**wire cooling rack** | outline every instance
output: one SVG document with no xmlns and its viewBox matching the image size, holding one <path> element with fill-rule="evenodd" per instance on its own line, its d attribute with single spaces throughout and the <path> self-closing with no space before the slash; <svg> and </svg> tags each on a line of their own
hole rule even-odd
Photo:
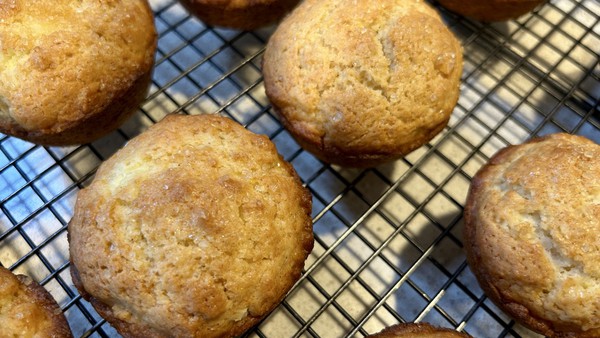
<svg viewBox="0 0 600 338">
<path fill-rule="evenodd" d="M 423 321 L 464 331 L 476 337 L 536 337 L 497 309 L 483 294 L 466 264 L 461 242 L 462 208 L 471 177 L 492 154 L 506 145 L 520 143 L 531 137 L 560 131 L 587 136 L 600 144 L 600 68 L 597 57 L 600 51 L 600 3 L 594 0 L 554 0 L 516 21 L 484 25 L 438 9 L 464 46 L 464 70 L 459 102 L 446 129 L 431 142 L 394 163 L 367 170 L 352 170 L 324 164 L 300 148 L 277 121 L 264 94 L 260 65 L 264 46 L 275 27 L 248 32 L 211 28 L 191 16 L 174 0 L 153 0 L 152 5 L 160 37 L 152 89 L 138 113 L 118 131 L 91 144 L 75 147 L 42 147 L 0 134 L 0 262 L 14 271 L 30 275 L 52 293 L 65 313 L 75 336 L 108 337 L 119 336 L 76 292 L 69 275 L 67 227 L 78 190 L 89 183 L 98 165 L 130 139 L 169 113 L 204 114 L 223 114 L 243 124 L 249 130 L 270 136 L 283 156 L 292 163 L 313 195 L 315 249 L 307 261 L 305 275 L 278 308 L 247 336 L 252 337 L 360 337 L 397 322 Z"/>
</svg>

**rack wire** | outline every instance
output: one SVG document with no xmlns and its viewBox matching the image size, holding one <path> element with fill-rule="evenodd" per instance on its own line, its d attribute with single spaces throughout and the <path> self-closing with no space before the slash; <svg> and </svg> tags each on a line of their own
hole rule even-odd
<svg viewBox="0 0 600 338">
<path fill-rule="evenodd" d="M 264 46 L 275 27 L 246 32 L 210 27 L 190 16 L 175 0 L 152 0 L 159 40 L 153 84 L 139 112 L 117 131 L 93 143 L 75 147 L 42 147 L 0 134 L 0 263 L 16 272 L 27 274 L 47 288 L 63 308 L 75 336 L 110 337 L 119 336 L 78 294 L 70 278 L 66 229 L 78 190 L 90 183 L 98 165 L 126 142 L 169 113 L 226 115 L 252 131 L 270 136 L 281 154 L 292 163 L 313 196 L 315 249 L 307 261 L 304 275 L 277 309 L 258 326 L 245 335 L 249 337 L 360 337 L 398 322 L 424 321 L 470 333 L 473 337 L 533 337 L 537 336 L 513 321 L 485 297 L 465 261 L 461 243 L 462 209 L 471 177 L 500 148 L 537 136 L 560 131 L 583 135 L 600 144 L 600 66 L 597 58 L 600 51 L 600 3 L 594 0 L 553 0 L 520 19 L 501 23 L 485 24 L 460 17 L 434 4 L 463 45 L 465 58 L 460 99 L 447 128 L 431 142 L 397 162 L 362 171 L 324 164 L 300 148 L 278 122 L 264 93 L 260 64 Z"/>
</svg>

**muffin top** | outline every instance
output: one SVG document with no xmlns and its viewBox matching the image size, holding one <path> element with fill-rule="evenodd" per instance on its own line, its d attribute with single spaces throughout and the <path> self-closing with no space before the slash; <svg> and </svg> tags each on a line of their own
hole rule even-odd
<svg viewBox="0 0 600 338">
<path fill-rule="evenodd" d="M 302 185 L 293 168 L 279 156 L 273 144 L 267 137 L 254 134 L 225 117 L 171 115 L 141 134 L 101 165 L 91 185 L 79 192 L 74 215 L 69 227 L 72 270 L 75 282 L 82 294 L 125 336 L 187 336 L 210 337 L 235 336 L 249 328 L 276 306 L 300 275 L 306 258 L 313 245 L 310 194 Z"/>
<path fill-rule="evenodd" d="M 597 235 L 600 230 L 600 146 L 585 138 L 566 134 L 554 134 L 516 146 L 510 146 L 499 152 L 474 177 L 465 209 L 465 246 L 470 265 L 488 296 L 514 317 L 542 334 L 585 337 L 596 337 L 600 335 L 600 242 Z"/>
<path fill-rule="evenodd" d="M 469 335 L 446 328 L 435 327 L 427 323 L 401 323 L 386 328 L 376 334 L 370 335 L 366 338 L 405 338 L 417 337 L 428 338 L 466 338 L 470 337 Z"/>
<path fill-rule="evenodd" d="M 0 114 L 0 124 L 28 132 L 59 132 L 72 126 L 76 121 L 104 110 L 115 98 L 124 94 L 134 82 L 151 69 L 156 41 L 152 13 L 146 0 L 69 1 L 65 0 L 49 1 L 9 0 L 0 2 Z"/>
<path fill-rule="evenodd" d="M 458 98 L 460 77 L 462 70 L 462 50 L 460 44 L 444 24 L 435 10 L 423 1 L 363 0 L 352 1 L 306 0 L 299 5 L 280 25 L 269 41 L 262 61 L 266 93 L 288 129 L 318 150 L 341 157 L 351 157 L 355 154 L 367 154 L 355 162 L 359 167 L 361 161 L 403 155 L 425 143 L 445 126 Z"/>
<path fill-rule="evenodd" d="M 16 275 L 4 267 L 0 266 L 0 319 L 2 336 L 17 337 L 49 337 L 53 338 L 72 337 L 68 324 L 59 306 L 49 293 L 41 286 L 35 282 L 30 277 L 23 275 Z"/>
</svg>

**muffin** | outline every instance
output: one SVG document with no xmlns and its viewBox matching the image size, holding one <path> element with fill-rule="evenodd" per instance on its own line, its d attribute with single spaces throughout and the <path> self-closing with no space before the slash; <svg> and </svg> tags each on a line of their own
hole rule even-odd
<svg viewBox="0 0 600 338">
<path fill-rule="evenodd" d="M 146 0 L 74 1 L 61 0 L 53 1 L 12 0 L 0 2 L 0 101 L 0 132 L 42 145 L 70 145 L 90 142 L 114 130 L 130 116 L 145 97 L 150 81 L 157 39 L 151 10 Z"/>
<path fill-rule="evenodd" d="M 401 323 L 386 328 L 375 334 L 367 336 L 367 338 L 402 338 L 404 337 L 409 338 L 413 337 L 434 338 L 466 338 L 470 337 L 469 335 L 446 328 L 435 327 L 426 323 Z"/>
<path fill-rule="evenodd" d="M 457 40 L 444 24 L 436 11 L 426 3 L 418 0 L 397 1 L 393 0 L 370 1 L 305 0 L 279 26 L 268 42 L 263 59 L 264 82 L 266 93 L 282 123 L 301 146 L 325 162 L 354 167 L 369 167 L 399 158 L 429 141 L 445 127 L 459 96 L 459 84 L 462 71 L 462 48 Z"/>
<path fill-rule="evenodd" d="M 478 0 L 437 0 L 441 5 L 452 11 L 462 15 L 470 17 L 477 20 L 486 21 L 502 21 L 517 18 L 531 11 L 539 5 L 545 2 L 545 0 L 488 0 L 484 1 Z"/>
<path fill-rule="evenodd" d="M 243 30 L 250 30 L 262 27 L 275 22 L 279 20 L 297 4 L 300 0 L 180 0 L 180 3 L 191 13 L 208 25 L 226 27 Z"/>
<path fill-rule="evenodd" d="M 53 338 L 72 337 L 67 321 L 59 306 L 46 289 L 39 285 L 29 277 L 24 275 L 16 275 L 0 265 L 0 314 L 1 332 L 3 337 L 49 337 Z"/>
<path fill-rule="evenodd" d="M 600 337 L 600 243 L 598 236 L 600 229 L 600 146 L 585 138 L 566 134 L 555 134 L 505 148 L 492 157 L 473 178 L 464 212 L 465 221 L 464 242 L 468 262 L 484 292 L 504 311 L 526 326 L 548 337 Z"/>
<path fill-rule="evenodd" d="M 306 258 L 312 249 L 311 197 L 291 166 L 279 156 L 274 145 L 267 137 L 256 135 L 226 117 L 170 115 L 131 141 L 122 149 L 101 165 L 91 185 L 79 192 L 73 217 L 68 226 L 71 260 L 71 272 L 75 285 L 85 299 L 125 337 L 228 337 L 238 335 L 257 323 L 277 305 L 300 276 Z"/>
</svg>

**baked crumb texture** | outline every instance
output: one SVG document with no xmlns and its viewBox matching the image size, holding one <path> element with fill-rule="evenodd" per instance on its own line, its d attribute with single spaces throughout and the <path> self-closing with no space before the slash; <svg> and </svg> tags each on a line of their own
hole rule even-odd
<svg viewBox="0 0 600 338">
<path fill-rule="evenodd" d="M 550 337 L 600 337 L 600 203 L 600 146 L 585 138 L 566 134 L 554 134 L 515 146 L 510 146 L 500 151 L 473 178 L 465 209 L 465 247 L 469 264 L 486 294 L 502 309 L 519 321 L 537 332 Z"/>
<path fill-rule="evenodd" d="M 65 0 L 51 1 L 10 0 L 0 2 L 0 113 L 0 132 L 21 138 L 38 144 L 55 145 L 82 144 L 92 141 L 114 130 L 130 116 L 145 97 L 151 77 L 156 40 L 156 34 L 151 10 L 146 0 L 114 0 L 98 1 L 92 0 L 70 1 Z"/>
<path fill-rule="evenodd" d="M 283 16 L 295 7 L 300 0 L 180 0 L 180 3 L 191 13 L 208 25 L 226 27 L 243 30 L 250 30 L 269 25 L 281 19 Z"/>
<path fill-rule="evenodd" d="M 517 18 L 531 11 L 546 0 L 488 0 L 484 1 L 478 0 L 437 0 L 440 4 L 450 10 L 462 15 L 470 17 L 477 20 L 486 21 L 503 21 Z"/>
<path fill-rule="evenodd" d="M 170 115 L 133 140 L 101 165 L 92 184 L 79 192 L 73 218 L 68 226 L 73 278 L 78 289 L 119 332 L 127 337 L 228 337 L 238 335 L 254 325 L 277 305 L 299 277 L 306 258 L 312 249 L 311 197 L 290 165 L 279 156 L 274 145 L 267 137 L 254 134 L 225 117 Z"/>
<path fill-rule="evenodd" d="M 386 328 L 375 334 L 367 336 L 367 338 L 410 338 L 414 337 L 425 338 L 469 338 L 469 335 L 446 328 L 441 328 L 433 326 L 427 323 L 401 323 Z"/>
<path fill-rule="evenodd" d="M 368 167 L 399 158 L 429 141 L 445 127 L 459 96 L 459 85 L 463 61 L 460 43 L 447 28 L 436 11 L 423 1 L 367 0 L 344 1 L 326 0 L 305 0 L 280 25 L 268 42 L 263 59 L 264 80 L 266 92 L 282 122 L 299 144 L 325 162 L 356 167 Z"/>
<path fill-rule="evenodd" d="M 72 337 L 67 321 L 57 303 L 47 291 L 29 277 L 24 275 L 16 275 L 0 265 L 0 336 L 5 337 L 40 338 L 55 338 Z"/>
</svg>

